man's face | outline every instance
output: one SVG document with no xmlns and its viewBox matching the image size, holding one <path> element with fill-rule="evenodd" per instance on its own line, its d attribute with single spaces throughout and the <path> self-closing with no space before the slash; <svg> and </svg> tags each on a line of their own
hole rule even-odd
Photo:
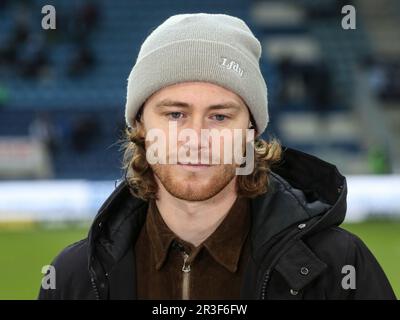
<svg viewBox="0 0 400 320">
<path fill-rule="evenodd" d="M 228 161 L 224 161 L 224 143 L 232 143 L 232 141 L 220 138 L 220 146 L 216 155 L 214 144 L 214 155 L 218 163 L 212 162 L 213 150 L 210 138 L 202 138 L 201 129 L 225 130 L 231 132 L 233 137 L 233 129 L 241 129 L 243 133 L 249 128 L 250 120 L 248 109 L 240 96 L 220 86 L 204 82 L 187 82 L 170 86 L 162 89 L 153 94 L 145 103 L 142 116 L 142 126 L 146 135 L 153 129 L 159 129 L 166 136 L 166 164 L 150 164 L 157 180 L 172 195 L 177 198 L 190 201 L 203 201 L 211 198 L 217 194 L 236 178 L 235 173 L 236 164 Z M 197 142 L 189 138 L 185 141 L 179 141 L 179 135 L 185 129 L 197 135 Z M 182 164 L 182 158 L 178 155 L 179 150 L 186 150 L 192 156 L 189 164 Z M 200 154 L 206 148 L 208 153 L 208 165 L 204 165 Z M 171 135 L 171 125 L 176 126 L 177 136 Z M 171 143 L 176 143 L 177 149 L 170 148 Z M 171 160 L 175 156 L 177 164 L 171 164 Z M 153 142 L 146 141 L 146 150 Z M 197 159 L 193 160 L 193 153 Z"/>
</svg>

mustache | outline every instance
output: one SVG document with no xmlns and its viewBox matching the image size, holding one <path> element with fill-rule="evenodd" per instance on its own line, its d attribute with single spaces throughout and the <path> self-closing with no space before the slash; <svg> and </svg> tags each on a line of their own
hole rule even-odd
<svg viewBox="0 0 400 320">
<path fill-rule="evenodd" d="M 171 151 L 167 155 L 167 159 L 173 160 L 177 159 L 181 161 L 193 163 L 211 163 L 218 164 L 222 161 L 220 151 L 221 150 L 217 149 L 213 150 L 213 148 L 201 148 L 191 147 L 186 145 L 182 145 L 175 150 L 169 150 L 166 152 Z"/>
</svg>

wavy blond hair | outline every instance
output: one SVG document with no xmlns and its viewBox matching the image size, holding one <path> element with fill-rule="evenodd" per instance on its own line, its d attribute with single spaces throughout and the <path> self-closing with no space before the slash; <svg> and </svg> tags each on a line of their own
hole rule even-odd
<svg viewBox="0 0 400 320">
<path fill-rule="evenodd" d="M 146 158 L 145 139 L 143 132 L 139 128 L 140 124 L 133 128 L 127 128 L 125 131 L 125 136 L 122 142 L 122 149 L 124 152 L 122 166 L 125 172 L 125 179 L 133 195 L 146 201 L 152 198 L 155 199 L 158 188 L 151 167 Z M 253 198 L 268 191 L 269 187 L 269 174 L 272 165 L 279 162 L 282 157 L 282 147 L 278 139 L 273 138 L 268 142 L 260 138 L 256 138 L 254 144 L 254 169 L 252 173 L 248 175 L 238 175 L 237 180 L 237 191 L 238 195 L 246 197 Z"/>
</svg>

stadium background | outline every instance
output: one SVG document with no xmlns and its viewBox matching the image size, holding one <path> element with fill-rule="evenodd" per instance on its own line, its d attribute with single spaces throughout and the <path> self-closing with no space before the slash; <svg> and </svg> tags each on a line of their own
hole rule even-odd
<svg viewBox="0 0 400 320">
<path fill-rule="evenodd" d="M 370 0 L 354 1 L 328 0 L 318 1 L 306 0 L 260 1 L 238 0 L 169 1 L 163 0 L 76 1 L 0 0 L 0 299 L 36 299 L 42 275 L 41 270 L 63 247 L 84 237 L 97 209 L 122 176 L 120 144 L 124 125 L 124 111 L 126 80 L 143 40 L 158 25 L 170 15 L 191 12 L 227 13 L 244 19 L 262 43 L 263 49 L 261 68 L 268 85 L 271 121 L 264 137 L 277 136 L 283 144 L 315 155 L 335 164 L 348 179 L 349 190 L 347 219 L 344 227 L 363 239 L 381 263 L 399 297 L 400 293 L 400 108 L 400 35 L 400 2 L 393 0 Z M 56 8 L 56 30 L 43 30 L 41 9 L 48 3 Z M 342 29 L 342 6 L 353 5 L 356 11 L 356 29 Z"/>
</svg>

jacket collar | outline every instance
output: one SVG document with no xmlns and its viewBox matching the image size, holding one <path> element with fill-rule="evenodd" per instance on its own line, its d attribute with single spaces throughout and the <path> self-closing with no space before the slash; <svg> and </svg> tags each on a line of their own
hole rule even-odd
<svg viewBox="0 0 400 320">
<path fill-rule="evenodd" d="M 327 227 L 341 224 L 345 218 L 347 189 L 346 179 L 339 172 L 335 166 L 316 157 L 290 148 L 284 148 L 284 155 L 281 162 L 273 166 L 270 175 L 270 187 L 268 192 L 252 200 L 251 207 L 253 224 L 252 241 L 255 260 L 261 259 L 268 242 L 282 232 L 292 227 L 296 227 L 300 224 L 305 223 L 305 228 L 298 231 L 305 235 L 309 235 Z M 307 221 L 313 221 L 312 225 Z"/>
</svg>

